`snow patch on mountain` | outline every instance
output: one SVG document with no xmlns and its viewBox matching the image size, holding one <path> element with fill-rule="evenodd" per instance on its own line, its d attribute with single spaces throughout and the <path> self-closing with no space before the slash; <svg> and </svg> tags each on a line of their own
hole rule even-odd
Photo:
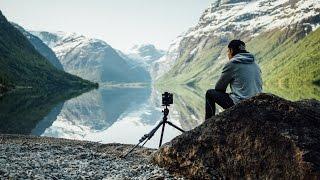
<svg viewBox="0 0 320 180">
<path fill-rule="evenodd" d="M 60 61 L 66 71 L 70 73 L 92 81 L 101 82 L 146 82 L 150 81 L 150 76 L 148 72 L 142 68 L 134 65 L 135 64 L 128 59 L 122 58 L 117 51 L 104 41 L 97 39 L 90 38 L 74 33 L 57 32 L 53 33 L 47 32 L 31 32 L 37 36 L 50 47 L 53 49 Z"/>
<path fill-rule="evenodd" d="M 152 77 L 154 81 L 155 80 L 159 79 L 159 78 L 170 70 L 178 58 L 180 54 L 179 53 L 179 45 L 181 41 L 183 38 L 183 36 L 179 36 L 174 40 L 173 40 L 168 49 L 168 50 L 164 56 L 157 60 L 153 62 L 152 66 L 150 69 L 151 78 Z"/>
<path fill-rule="evenodd" d="M 294 24 L 312 16 L 315 16 L 319 14 L 320 4 L 318 0 L 295 0 L 297 1 L 289 0 L 260 0 L 258 1 L 254 1 L 234 3 L 229 4 L 229 3 L 224 4 L 214 3 L 208 8 L 205 11 L 201 17 L 199 23 L 184 36 L 189 37 L 199 37 L 209 33 L 211 34 L 222 35 L 236 31 L 248 31 L 255 36 L 260 32 L 270 29 L 285 27 L 291 24 Z"/>
<path fill-rule="evenodd" d="M 172 68 L 177 60 L 186 52 L 189 52 L 190 57 L 197 53 L 200 50 L 207 44 L 207 40 L 214 39 L 226 43 L 230 37 L 237 38 L 245 36 L 247 38 L 253 37 L 257 36 L 263 32 L 278 28 L 282 29 L 286 27 L 300 23 L 303 25 L 308 27 L 312 31 L 319 27 L 320 23 L 320 5 L 319 0 L 218 0 L 213 3 L 205 10 L 196 26 L 192 27 L 186 32 L 179 36 L 170 47 L 166 55 L 155 63 L 153 69 L 152 76 L 158 79 Z M 223 60 L 227 59 L 224 56 Z M 305 32 L 310 32 L 309 30 Z"/>
<path fill-rule="evenodd" d="M 142 44 L 140 45 L 135 45 L 131 48 L 125 51 L 126 56 L 134 61 L 141 66 L 146 68 L 149 72 L 151 67 L 153 63 L 159 59 L 164 56 L 165 53 L 166 52 L 157 48 L 152 44 Z"/>
</svg>

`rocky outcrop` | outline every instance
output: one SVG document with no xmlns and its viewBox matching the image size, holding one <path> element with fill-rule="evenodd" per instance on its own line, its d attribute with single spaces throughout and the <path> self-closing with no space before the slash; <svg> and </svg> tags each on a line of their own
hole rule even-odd
<svg viewBox="0 0 320 180">
<path fill-rule="evenodd" d="M 198 127 L 177 137 L 170 142 L 162 146 L 152 157 L 153 162 L 163 167 L 176 174 L 183 175 L 193 179 L 231 178 L 232 179 L 240 178 L 257 179 L 276 179 L 280 178 L 293 179 L 315 179 L 320 178 L 320 102 L 315 100 L 305 100 L 294 102 L 289 101 L 270 94 L 261 94 L 244 101 L 208 120 Z"/>
</svg>

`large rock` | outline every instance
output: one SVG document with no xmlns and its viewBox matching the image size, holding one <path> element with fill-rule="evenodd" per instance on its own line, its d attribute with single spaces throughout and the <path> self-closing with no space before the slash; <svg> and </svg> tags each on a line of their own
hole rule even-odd
<svg viewBox="0 0 320 180">
<path fill-rule="evenodd" d="M 294 102 L 289 101 L 270 94 L 261 94 L 248 100 L 244 101 L 208 120 L 198 127 L 177 137 L 170 142 L 162 146 L 152 157 L 153 162 L 163 167 L 176 174 L 183 175 L 193 179 L 231 178 L 272 179 L 284 178 L 289 179 L 315 179 L 320 178 L 320 102 L 315 100 L 306 100 Z"/>
</svg>

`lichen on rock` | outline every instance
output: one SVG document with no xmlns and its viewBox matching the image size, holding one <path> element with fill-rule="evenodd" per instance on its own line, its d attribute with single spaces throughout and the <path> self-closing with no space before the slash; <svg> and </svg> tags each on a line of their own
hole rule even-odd
<svg viewBox="0 0 320 180">
<path fill-rule="evenodd" d="M 182 175 L 193 179 L 232 178 L 270 179 L 279 178 L 297 179 L 310 178 L 320 178 L 320 102 L 316 100 L 307 100 L 292 102 L 281 98 L 271 94 L 260 94 L 250 99 L 245 100 L 229 109 L 206 121 L 201 125 L 175 138 L 170 142 L 162 146 L 152 157 L 152 161 L 161 166 L 178 175 Z"/>
</svg>

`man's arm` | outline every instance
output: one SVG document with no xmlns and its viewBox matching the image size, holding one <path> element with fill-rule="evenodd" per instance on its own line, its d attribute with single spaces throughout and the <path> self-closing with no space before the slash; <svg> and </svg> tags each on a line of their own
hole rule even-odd
<svg viewBox="0 0 320 180">
<path fill-rule="evenodd" d="M 219 79 L 216 84 L 215 89 L 215 90 L 223 92 L 226 92 L 226 89 L 228 85 L 233 78 L 233 70 L 232 65 L 229 61 L 229 63 L 227 63 L 224 67 L 222 71 L 222 73 Z"/>
</svg>

